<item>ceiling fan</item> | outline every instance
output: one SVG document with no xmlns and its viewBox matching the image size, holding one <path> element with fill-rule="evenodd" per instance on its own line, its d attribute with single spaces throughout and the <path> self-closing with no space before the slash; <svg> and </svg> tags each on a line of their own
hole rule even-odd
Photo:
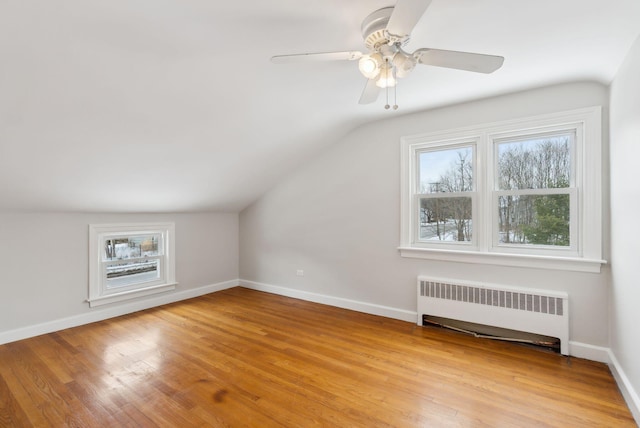
<svg viewBox="0 0 640 428">
<path fill-rule="evenodd" d="M 272 56 L 271 61 L 276 64 L 312 61 L 359 60 L 359 70 L 368 80 L 359 101 L 360 105 L 376 102 L 381 88 L 386 88 L 395 87 L 398 78 L 406 77 L 417 64 L 422 64 L 482 73 L 492 73 L 502 66 L 504 58 L 500 56 L 426 48 L 418 49 L 412 53 L 404 52 L 403 47 L 408 43 L 411 32 L 430 4 L 432 0 L 398 0 L 395 6 L 380 9 L 367 16 L 363 22 L 361 28 L 365 44 L 369 52 L 365 54 L 359 51 L 350 51 L 280 55 Z M 390 108 L 388 101 L 384 108 Z"/>
</svg>

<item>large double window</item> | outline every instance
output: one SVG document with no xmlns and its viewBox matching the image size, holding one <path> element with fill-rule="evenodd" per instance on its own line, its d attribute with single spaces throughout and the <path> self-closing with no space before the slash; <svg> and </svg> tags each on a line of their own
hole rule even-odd
<svg viewBox="0 0 640 428">
<path fill-rule="evenodd" d="M 599 271 L 601 263 L 601 108 L 592 108 L 576 111 L 432 134 L 402 138 L 402 239 L 400 248 L 402 256 L 473 262 L 587 271 Z"/>
<path fill-rule="evenodd" d="M 149 224 L 120 224 L 90 225 L 90 273 L 89 302 L 91 306 L 95 306 L 167 291 L 175 288 L 174 233 L 174 223 L 151 223 Z"/>
</svg>

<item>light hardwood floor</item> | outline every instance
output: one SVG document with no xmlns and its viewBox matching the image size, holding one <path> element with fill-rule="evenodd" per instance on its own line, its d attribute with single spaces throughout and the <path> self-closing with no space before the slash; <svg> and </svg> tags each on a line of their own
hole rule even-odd
<svg viewBox="0 0 640 428">
<path fill-rule="evenodd" d="M 541 426 L 566 427 L 613 427 L 636 426 L 606 365 L 585 360 L 565 357 L 513 344 L 478 339 L 455 333 L 240 288 L 234 288 L 206 296 L 84 326 L 0 346 L 0 426 L 153 427 L 227 426 L 412 427 L 518 427 Z"/>
</svg>

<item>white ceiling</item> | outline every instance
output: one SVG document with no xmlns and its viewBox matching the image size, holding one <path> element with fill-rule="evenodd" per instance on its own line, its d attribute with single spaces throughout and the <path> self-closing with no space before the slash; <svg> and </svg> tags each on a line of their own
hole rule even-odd
<svg viewBox="0 0 640 428">
<path fill-rule="evenodd" d="M 31 210 L 129 212 L 208 210 L 238 211 L 249 204 L 291 170 L 357 126 L 370 121 L 517 90 L 570 81 L 591 80 L 608 84 L 640 31 L 640 0 L 529 0 L 434 0 L 414 31 L 406 51 L 427 47 L 505 56 L 504 67 L 490 75 L 420 66 L 398 84 L 398 111 L 385 111 L 383 100 L 365 107 L 357 103 L 365 82 L 354 62 L 273 65 L 269 60 L 272 55 L 308 52 L 364 50 L 359 24 L 373 10 L 393 5 L 393 0 L 247 0 L 240 2 L 189 0 L 0 0 L 0 210 Z"/>
</svg>

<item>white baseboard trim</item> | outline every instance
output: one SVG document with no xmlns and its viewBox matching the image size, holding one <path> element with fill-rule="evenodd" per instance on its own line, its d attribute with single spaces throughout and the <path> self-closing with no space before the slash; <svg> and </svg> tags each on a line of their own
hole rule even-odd
<svg viewBox="0 0 640 428">
<path fill-rule="evenodd" d="M 581 358 L 606 363 L 609 367 L 616 382 L 637 424 L 640 425 L 640 397 L 625 373 L 611 349 L 609 348 L 597 346 L 576 342 L 570 342 L 570 355 Z"/>
<path fill-rule="evenodd" d="M 640 397 L 622 368 L 617 359 L 611 350 L 609 350 L 609 366 L 613 376 L 637 424 L 640 426 Z"/>
<path fill-rule="evenodd" d="M 574 357 L 581 358 L 604 363 L 608 364 L 610 360 L 609 355 L 610 351 L 609 348 L 582 343 L 573 341 L 569 341 L 569 355 Z"/>
<path fill-rule="evenodd" d="M 289 288 L 240 279 L 240 286 L 251 289 L 299 299 L 332 306 L 385 317 L 415 323 L 417 318 L 417 312 L 400 309 L 386 306 L 337 297 L 299 290 Z"/>
<path fill-rule="evenodd" d="M 232 280 L 171 293 L 166 293 L 142 300 L 123 304 L 113 304 L 108 307 L 102 307 L 99 309 L 92 309 L 88 312 L 47 322 L 3 332 L 0 332 L 0 345 L 7 343 L 57 331 L 64 329 L 99 321 L 155 307 L 188 299 L 238 286 L 239 279 Z"/>
</svg>

